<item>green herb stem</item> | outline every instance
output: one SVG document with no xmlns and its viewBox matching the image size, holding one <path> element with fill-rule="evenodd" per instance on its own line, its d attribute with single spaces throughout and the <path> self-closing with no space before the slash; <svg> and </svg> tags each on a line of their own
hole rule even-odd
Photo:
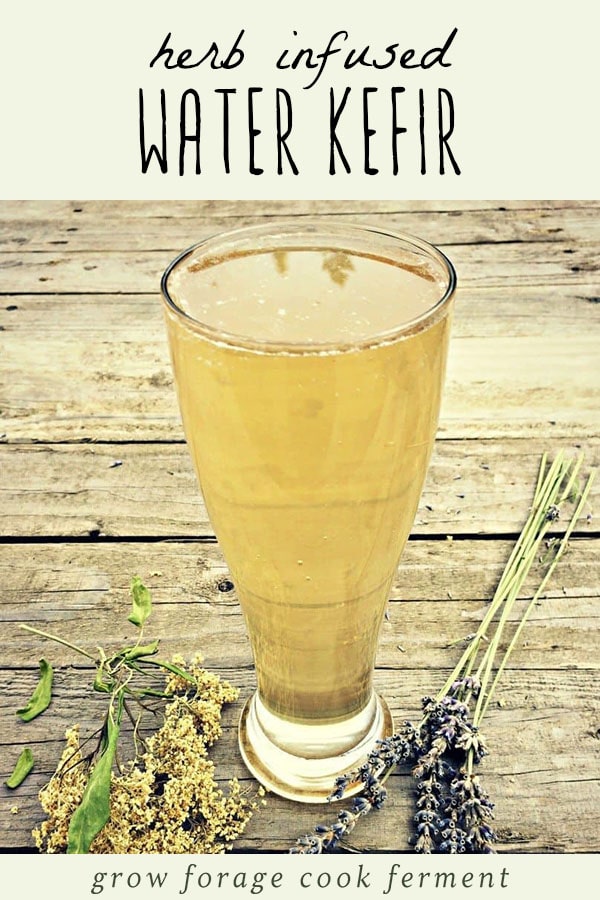
<svg viewBox="0 0 600 900">
<path fill-rule="evenodd" d="M 584 458 L 580 456 L 575 460 L 564 460 L 564 452 L 560 451 L 547 470 L 547 454 L 543 454 L 539 468 L 535 491 L 529 515 L 508 559 L 488 608 L 476 632 L 471 638 L 461 657 L 438 694 L 438 699 L 446 695 L 457 678 L 469 675 L 473 672 L 483 641 L 487 639 L 488 629 L 501 610 L 494 632 L 476 672 L 476 676 L 482 683 L 474 715 L 475 725 L 480 721 L 489 702 L 490 693 L 486 690 L 502 635 L 522 586 L 535 560 L 542 542 L 553 521 L 548 514 L 551 507 L 558 507 L 570 496 Z M 589 493 L 590 481 L 580 501 L 562 545 L 561 554 Z M 546 583 L 558 560 L 556 555 L 551 568 L 544 581 Z"/>
<path fill-rule="evenodd" d="M 512 550 L 501 576 L 488 609 L 474 636 L 469 643 L 451 674 L 438 694 L 438 699 L 446 695 L 457 677 L 470 674 L 477 656 L 480 644 L 496 614 L 497 610 L 504 601 L 508 591 L 516 575 L 516 566 L 523 547 L 527 543 L 539 513 L 540 506 L 548 491 L 547 483 L 553 475 L 561 459 L 560 453 L 553 463 L 546 479 L 543 478 L 546 464 L 546 454 L 544 454 L 539 469 L 538 478 L 531 511 L 526 523 L 519 537 Z"/>
<path fill-rule="evenodd" d="M 497 674 L 489 691 L 487 688 L 500 643 L 511 613 L 525 581 L 538 554 L 542 542 L 553 521 L 547 514 L 552 505 L 559 508 L 570 495 L 576 478 L 582 463 L 582 457 L 578 457 L 573 466 L 570 461 L 562 467 L 558 478 L 549 477 L 545 480 L 550 482 L 551 491 L 542 491 L 542 502 L 535 511 L 533 521 L 536 526 L 534 530 L 529 529 L 527 546 L 519 560 L 519 568 L 516 577 L 512 580 L 492 639 L 481 662 L 477 673 L 481 683 L 481 688 L 473 715 L 473 724 L 477 726 L 482 719 L 488 706 L 498 680 Z M 589 493 L 594 476 L 590 476 L 588 483 L 573 514 L 560 546 L 564 549 Z M 558 560 L 556 555 L 534 595 L 536 603 L 552 574 Z M 503 670 L 514 645 L 512 640 L 501 664 Z M 562 487 L 568 475 L 566 487 Z M 523 625 L 521 620 L 519 634 Z"/>
<path fill-rule="evenodd" d="M 25 624 L 20 624 L 20 628 L 36 634 L 56 642 L 71 649 L 96 663 L 95 657 L 80 647 L 64 639 L 52 634 Z"/>
<path fill-rule="evenodd" d="M 553 559 L 548 568 L 546 574 L 528 604 L 520 619 L 514 634 L 498 667 L 484 703 L 482 706 L 478 721 L 482 719 L 485 714 L 498 682 L 504 670 L 509 658 L 532 611 L 542 596 L 546 586 L 554 571 L 560 558 L 565 551 L 573 529 L 580 516 L 589 495 L 596 473 L 592 471 L 580 496 L 579 501 L 564 534 L 560 540 Z"/>
</svg>

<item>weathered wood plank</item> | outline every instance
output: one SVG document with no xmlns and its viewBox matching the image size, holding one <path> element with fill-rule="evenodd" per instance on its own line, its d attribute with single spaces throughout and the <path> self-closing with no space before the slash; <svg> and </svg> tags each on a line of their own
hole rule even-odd
<svg viewBox="0 0 600 900">
<path fill-rule="evenodd" d="M 1 333 L 4 352 L 0 364 L 0 376 L 3 384 L 0 432 L 6 440 L 168 440 L 181 434 L 166 342 L 158 299 L 144 340 L 137 326 L 128 333 L 129 311 L 125 310 L 120 340 L 105 338 L 101 327 L 105 318 L 113 322 L 115 298 L 89 306 L 84 316 L 89 323 L 88 338 L 76 332 L 43 335 L 43 321 L 36 332 L 15 328 L 20 308 L 9 303 L 4 311 L 5 331 Z M 497 332 L 481 337 L 460 337 L 460 325 L 451 343 L 440 426 L 444 437 L 526 434 L 554 422 L 553 432 L 583 436 L 598 433 L 598 365 L 597 304 L 580 301 L 589 317 L 576 333 L 561 334 L 560 317 L 552 333 L 516 334 L 501 337 L 501 319 L 497 319 Z M 146 302 L 140 306 L 140 314 L 149 308 Z M 467 311 L 457 309 L 457 319 Z"/>
<path fill-rule="evenodd" d="M 0 322 L 4 342 L 38 337 L 43 326 L 44 339 L 83 340 L 90 344 L 100 332 L 103 343 L 163 340 L 164 327 L 161 302 L 157 292 L 146 294 L 58 294 L 5 294 L 0 302 Z M 579 285 L 516 286 L 507 285 L 489 289 L 462 287 L 457 297 L 453 322 L 453 337 L 485 339 L 502 336 L 545 336 L 570 340 L 591 329 L 600 330 L 599 284 Z"/>
<path fill-rule="evenodd" d="M 187 447 L 182 443 L 154 444 L 0 444 L 0 466 L 4 479 L 0 491 L 0 535 L 15 537 L 40 536 L 63 537 L 108 536 L 168 537 L 175 535 L 193 537 L 214 535 L 198 490 Z M 562 447 L 569 456 L 584 453 L 586 471 L 600 463 L 600 441 L 594 438 L 582 441 L 543 437 L 526 440 L 437 441 L 412 535 L 453 535 L 518 533 L 526 518 L 542 453 L 554 454 Z M 590 533 L 598 528 L 592 513 L 600 492 L 600 478 L 594 485 L 590 503 L 577 527 L 580 533 Z M 184 440 L 177 431 L 172 436 Z"/>
<path fill-rule="evenodd" d="M 49 214 L 62 215 L 63 226 L 89 233 L 93 250 L 74 252 L 58 245 L 51 252 L 31 253 L 26 248 L 3 256 L 6 302 L 0 313 L 4 349 L 3 365 L 9 385 L 3 411 L 7 439 L 66 440 L 96 437 L 119 439 L 143 432 L 146 439 L 167 439 L 178 426 L 157 292 L 160 273 L 178 245 L 178 237 L 169 250 L 156 250 L 152 231 L 144 233 L 139 223 L 153 223 L 167 239 L 170 224 L 186 228 L 199 217 L 206 228 L 237 213 L 258 218 L 266 212 L 262 204 L 177 203 L 171 204 L 103 203 L 75 204 L 22 202 L 3 206 L 4 228 L 10 230 L 16 221 L 32 224 L 49 237 L 55 224 Z M 598 203 L 528 204 L 525 200 L 493 213 L 493 204 L 459 203 L 440 214 L 448 221 L 472 217 L 462 240 L 522 240 L 526 243 L 451 247 L 461 280 L 442 422 L 442 435 L 517 434 L 540 430 L 548 421 L 557 422 L 562 434 L 593 433 L 596 421 L 598 373 L 596 346 L 597 310 Z M 326 203 L 308 201 L 306 205 L 282 202 L 266 206 L 270 212 L 323 210 L 346 214 L 353 210 L 387 211 L 389 217 L 398 204 Z M 140 248 L 126 254 L 121 247 L 100 253 L 91 237 L 115 235 L 115 224 L 140 236 Z M 400 204 L 400 215 L 428 217 L 436 205 Z M 556 244 L 534 244 L 535 237 L 556 238 L 560 233 L 569 238 Z M 45 336 L 45 352 L 40 354 L 40 326 Z M 128 291 L 142 291 L 138 305 Z M 66 225 L 71 218 L 81 225 Z"/>
<path fill-rule="evenodd" d="M 32 219 L 30 211 L 16 208 L 12 219 L 0 215 L 0 250 L 10 252 L 43 251 L 56 252 L 58 248 L 72 252 L 167 249 L 173 254 L 208 234 L 245 225 L 274 222 L 289 215 L 315 216 L 367 223 L 378 227 L 414 233 L 432 242 L 444 244 L 515 242 L 561 242 L 565 247 L 597 240 L 599 225 L 598 205 L 528 210 L 515 208 L 489 209 L 452 208 L 442 211 L 401 205 L 352 202 L 333 204 L 316 201 L 308 201 L 298 204 L 264 205 L 200 204 L 167 206 L 150 204 L 145 208 L 115 205 L 77 215 L 70 209 L 39 208 Z"/>
<path fill-rule="evenodd" d="M 209 664 L 233 671 L 250 669 L 251 657 L 242 616 L 233 590 L 224 592 L 218 587 L 229 576 L 217 545 L 171 541 L 154 543 L 26 544 L 0 545 L 1 618 L 5 639 L 0 649 L 0 666 L 17 667 L 36 659 L 41 647 L 61 666 L 74 661 L 73 652 L 58 645 L 54 647 L 18 627 L 21 622 L 71 638 L 92 654 L 101 639 L 119 644 L 129 639 L 134 628 L 125 621 L 130 608 L 129 587 L 131 576 L 140 575 L 152 592 L 154 605 L 150 629 L 163 639 L 163 653 L 182 652 L 189 657 L 200 648 Z M 378 667 L 397 671 L 436 671 L 454 665 L 458 652 L 454 644 L 476 630 L 511 550 L 511 541 L 409 541 L 400 564 L 392 592 L 392 600 L 382 629 Z M 551 671 L 598 667 L 598 600 L 600 592 L 596 575 L 600 558 L 600 541 L 575 538 L 548 587 L 544 601 L 531 613 L 525 642 L 512 657 L 510 667 Z"/>
<path fill-rule="evenodd" d="M 137 572 L 153 590 L 154 610 L 148 629 L 163 637 L 163 653 L 204 651 L 207 664 L 237 684 L 246 697 L 253 687 L 251 655 L 235 592 L 218 590 L 228 574 L 199 499 L 179 423 L 161 318 L 157 278 L 174 252 L 207 231 L 289 214 L 355 217 L 419 233 L 448 247 L 461 279 L 440 435 L 413 533 L 402 559 L 381 637 L 376 679 L 398 718 L 417 716 L 420 696 L 438 689 L 459 651 L 458 641 L 477 626 L 513 543 L 497 536 L 516 532 L 524 521 L 541 450 L 584 449 L 588 466 L 598 461 L 598 201 L 312 202 L 21 202 L 0 204 L 0 276 L 4 440 L 16 442 L 1 447 L 3 534 L 8 537 L 0 548 L 0 615 L 6 639 L 0 647 L 0 778 L 6 778 L 23 743 L 33 745 L 38 767 L 16 794 L 0 786 L 0 848 L 32 848 L 30 829 L 40 816 L 35 794 L 55 766 L 65 725 L 78 720 L 93 729 L 95 707 L 80 679 L 89 675 L 65 648 L 48 644 L 16 627 L 23 620 L 66 635 L 93 651 L 100 639 L 118 643 L 130 637 L 128 583 Z M 493 752 L 484 764 L 486 784 L 496 803 L 501 850 L 588 852 L 600 851 L 598 616 L 598 543 L 593 520 L 585 520 L 561 564 L 541 605 L 535 609 L 500 685 L 500 705 L 489 711 L 486 733 Z M 331 814 L 272 798 L 240 843 L 240 849 L 285 851 L 294 838 Z M 410 778 L 397 774 L 386 810 L 367 819 L 352 837 L 359 849 L 404 850 L 410 826 Z M 13 712 L 31 693 L 42 652 L 57 664 L 56 700 L 44 716 L 25 727 Z M 215 752 L 223 779 L 235 774 L 248 781 L 235 744 L 238 705 L 226 712 L 224 735 Z"/>
<path fill-rule="evenodd" d="M 172 251 L 146 248 L 130 252 L 115 249 L 108 252 L 93 250 L 72 254 L 59 246 L 52 252 L 0 253 L 1 289 L 3 293 L 67 292 L 84 293 L 147 293 L 158 292 L 162 273 L 174 255 Z M 449 240 L 444 246 L 456 268 L 460 286 L 493 288 L 505 285 L 526 286 L 597 284 L 600 265 L 600 254 L 597 241 L 565 248 L 557 243 L 455 244 Z"/>
<path fill-rule="evenodd" d="M 128 639 L 129 576 L 138 572 L 151 587 L 155 603 L 147 634 L 164 635 L 163 653 L 204 651 L 206 663 L 239 686 L 244 698 L 253 688 L 251 660 L 243 623 L 233 593 L 218 590 L 228 572 L 215 545 L 166 542 L 155 544 L 97 544 L 5 545 L 0 551 L 3 632 L 0 668 L 0 776 L 5 779 L 23 742 L 32 746 L 39 766 L 20 791 L 12 793 L 0 786 L 0 838 L 3 847 L 31 847 L 30 829 L 41 818 L 35 795 L 57 762 L 64 727 L 76 721 L 92 732 L 101 697 L 89 698 L 89 679 L 72 652 L 16 628 L 23 620 L 71 638 L 92 652 L 100 641 L 111 646 Z M 597 661 L 598 555 L 598 542 L 577 539 L 562 562 L 545 601 L 532 618 L 499 688 L 500 707 L 490 711 L 486 732 L 493 753 L 485 763 L 486 785 L 496 801 L 501 850 L 597 851 L 599 683 Z M 439 687 L 460 650 L 449 643 L 471 630 L 480 619 L 512 544 L 494 541 L 416 542 L 408 544 L 398 575 L 388 616 L 384 623 L 376 678 L 399 719 L 417 715 L 419 698 Z M 327 810 L 305 809 L 273 797 L 240 842 L 239 849 L 284 851 L 291 842 L 327 814 Z M 410 780 L 403 775 L 395 777 L 386 811 L 365 821 L 352 841 L 360 849 L 404 850 L 410 827 Z M 56 701 L 45 715 L 27 726 L 15 720 L 14 710 L 35 686 L 37 659 L 43 654 L 58 667 Z M 215 755 L 222 778 L 245 774 L 236 749 L 235 723 L 240 705 L 227 712 L 225 733 Z"/>
<path fill-rule="evenodd" d="M 492 751 L 480 769 L 486 787 L 497 806 L 495 824 L 500 836 L 499 850 L 527 852 L 597 852 L 600 821 L 598 747 L 597 679 L 587 673 L 565 673 L 558 678 L 528 672 L 510 673 L 501 697 L 506 707 L 490 711 L 485 732 Z M 83 734 L 91 734 L 97 728 L 103 704 L 82 685 L 82 672 L 58 672 L 56 676 L 56 699 L 48 713 L 26 726 L 16 729 L 8 709 L 5 718 L 12 723 L 9 743 L 0 745 L 0 776 L 3 780 L 10 771 L 21 741 L 32 747 L 38 765 L 22 787 L 11 793 L 0 786 L 0 838 L 3 847 L 33 847 L 30 829 L 44 818 L 36 795 L 55 767 L 60 754 L 64 727 L 80 721 Z M 285 852 L 295 839 L 336 814 L 329 806 L 306 807 L 269 795 L 266 807 L 259 812 L 237 845 L 237 850 Z M 364 819 L 351 837 L 356 850 L 407 850 L 411 828 L 413 779 L 404 771 L 392 777 L 389 787 L 389 799 L 384 809 Z M 224 712 L 225 733 L 212 752 L 221 780 L 236 776 L 251 786 L 237 751 L 236 726 L 241 701 Z M 410 674 L 403 676 L 404 689 L 410 696 L 409 703 L 398 708 L 391 677 L 380 677 L 379 684 L 399 718 L 417 718 L 420 681 Z M 19 673 L 2 674 L 2 696 L 27 693 L 27 679 Z M 568 708 L 556 701 L 559 690 L 569 696 Z M 245 697 L 252 688 L 248 680 L 241 689 Z M 18 814 L 9 812 L 16 806 Z"/>
<path fill-rule="evenodd" d="M 491 212 L 516 211 L 536 213 L 543 210 L 581 210 L 600 207 L 600 201 L 591 199 L 579 200 L 452 200 L 321 200 L 317 199 L 291 200 L 135 200 L 11 200 L 0 203 L 0 221 L 24 220 L 29 221 L 46 218 L 53 220 L 71 216 L 82 219 L 116 218 L 147 219 L 157 217 L 169 217 L 228 216 L 334 214 L 354 213 L 431 212 L 443 211 L 456 212 L 481 210 Z"/>
</svg>

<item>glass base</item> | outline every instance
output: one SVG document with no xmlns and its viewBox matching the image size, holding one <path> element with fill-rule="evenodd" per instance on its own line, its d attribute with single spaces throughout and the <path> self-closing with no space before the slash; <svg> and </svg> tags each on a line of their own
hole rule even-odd
<svg viewBox="0 0 600 900">
<path fill-rule="evenodd" d="M 361 713 L 344 722 L 325 725 L 304 725 L 291 722 L 268 711 L 256 693 L 246 703 L 240 719 L 239 732 L 239 746 L 246 766 L 265 788 L 283 797 L 307 803 L 323 803 L 333 790 L 336 777 L 354 769 L 364 761 L 377 740 L 390 736 L 393 732 L 393 719 L 386 702 L 374 693 L 370 703 Z M 359 787 L 349 792 L 347 796 L 358 792 Z"/>
</svg>

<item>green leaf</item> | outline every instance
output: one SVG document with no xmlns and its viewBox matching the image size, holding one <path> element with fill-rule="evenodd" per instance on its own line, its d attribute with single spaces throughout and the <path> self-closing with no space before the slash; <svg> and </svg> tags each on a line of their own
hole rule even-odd
<svg viewBox="0 0 600 900">
<path fill-rule="evenodd" d="M 131 586 L 132 606 L 132 611 L 127 620 L 140 628 L 143 625 L 151 613 L 151 596 L 150 592 L 143 584 L 139 576 L 135 576 L 132 580 Z"/>
<path fill-rule="evenodd" d="M 170 662 L 152 659 L 148 659 L 146 662 L 164 669 L 167 670 L 193 684 L 196 684 L 196 679 L 183 669 Z"/>
<path fill-rule="evenodd" d="M 44 659 L 39 660 L 40 676 L 39 682 L 26 706 L 16 711 L 18 716 L 25 722 L 30 721 L 45 711 L 51 702 L 51 697 L 53 677 L 53 671 L 52 666 Z"/>
<path fill-rule="evenodd" d="M 113 686 L 113 680 L 105 681 L 103 677 L 103 668 L 98 668 L 93 684 L 93 689 L 98 692 L 107 693 L 111 693 Z"/>
<path fill-rule="evenodd" d="M 149 688 L 142 688 L 137 691 L 137 697 L 153 697 L 163 699 L 172 699 L 172 696 L 164 692 Z"/>
<path fill-rule="evenodd" d="M 123 696 L 121 692 L 116 718 L 111 705 L 109 709 L 106 723 L 104 744 L 100 756 L 92 768 L 80 805 L 73 814 L 69 827 L 67 853 L 72 854 L 81 854 L 88 853 L 93 840 L 106 824 L 110 816 L 110 798 L 111 772 L 119 736 L 123 703 Z"/>
<path fill-rule="evenodd" d="M 159 642 L 160 641 L 156 640 L 146 645 L 137 645 L 123 650 L 119 652 L 118 656 L 127 661 L 131 661 L 153 655 L 158 652 Z"/>
<path fill-rule="evenodd" d="M 34 760 L 32 752 L 29 748 L 25 748 L 21 753 L 11 775 L 5 783 L 8 788 L 13 789 L 19 786 L 29 774 L 33 768 L 34 764 Z"/>
</svg>

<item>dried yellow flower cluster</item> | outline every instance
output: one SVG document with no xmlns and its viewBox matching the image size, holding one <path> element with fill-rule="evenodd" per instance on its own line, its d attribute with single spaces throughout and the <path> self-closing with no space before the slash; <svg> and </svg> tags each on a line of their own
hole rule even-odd
<svg viewBox="0 0 600 900">
<path fill-rule="evenodd" d="M 169 675 L 165 691 L 173 697 L 165 706 L 163 725 L 143 744 L 143 752 L 119 774 L 112 773 L 110 798 L 111 812 L 109 821 L 92 843 L 90 853 L 222 853 L 231 848 L 262 801 L 263 790 L 259 789 L 256 796 L 248 797 L 236 779 L 229 781 L 227 794 L 215 782 L 215 767 L 206 749 L 221 736 L 221 711 L 224 704 L 237 698 L 238 690 L 202 668 L 199 656 L 189 667 L 177 658 L 177 664 L 195 678 L 195 686 L 178 675 Z M 66 745 L 56 772 L 40 793 L 41 804 L 48 817 L 33 833 L 37 848 L 48 853 L 66 852 L 70 819 L 81 801 L 88 778 L 88 768 L 82 756 L 78 725 L 66 732 Z"/>
</svg>

